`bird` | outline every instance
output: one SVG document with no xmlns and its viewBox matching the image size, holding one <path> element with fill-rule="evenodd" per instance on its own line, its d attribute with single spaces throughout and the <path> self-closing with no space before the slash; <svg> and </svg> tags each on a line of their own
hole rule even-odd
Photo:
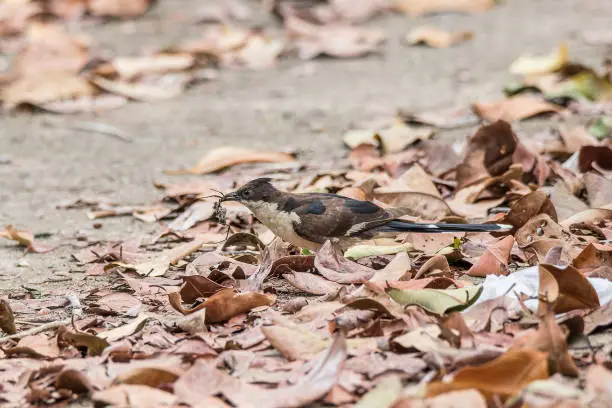
<svg viewBox="0 0 612 408">
<path fill-rule="evenodd" d="M 221 202 L 229 201 L 238 202 L 246 206 L 258 220 L 284 241 L 288 242 L 297 247 L 316 252 L 328 240 L 336 243 L 344 250 L 361 241 L 406 232 L 432 233 L 451 232 L 502 232 L 511 230 L 513 226 L 493 223 L 476 224 L 416 223 L 399 219 L 396 212 L 382 207 L 372 202 L 359 200 L 331 193 L 293 193 L 282 191 L 274 187 L 270 178 L 257 178 L 243 185 L 236 190 L 223 196 Z"/>
</svg>

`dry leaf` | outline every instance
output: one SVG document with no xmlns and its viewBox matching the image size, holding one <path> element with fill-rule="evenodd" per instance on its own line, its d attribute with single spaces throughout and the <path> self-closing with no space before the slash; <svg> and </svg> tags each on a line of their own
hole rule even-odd
<svg viewBox="0 0 612 408">
<path fill-rule="evenodd" d="M 419 16 L 423 14 L 449 12 L 474 13 L 486 11 L 494 5 L 494 0 L 395 0 L 394 4 L 394 8 L 413 17 Z"/>
<path fill-rule="evenodd" d="M 168 293 L 170 303 L 176 310 L 184 314 L 188 314 L 202 309 L 206 309 L 206 319 L 207 323 L 217 323 L 226 321 L 235 316 L 249 311 L 257 307 L 270 305 L 274 303 L 277 298 L 273 295 L 253 292 L 237 293 L 232 289 L 222 289 L 210 297 L 203 303 L 192 309 L 184 309 L 181 305 L 181 298 L 178 292 Z"/>
<path fill-rule="evenodd" d="M 560 112 L 564 109 L 558 106 L 535 97 L 526 95 L 519 95 L 496 102 L 480 103 L 474 103 L 473 108 L 478 115 L 483 119 L 493 122 L 499 120 L 511 121 L 526 119 L 544 113 L 551 113 Z"/>
<path fill-rule="evenodd" d="M 169 267 L 190 254 L 196 251 L 205 243 L 205 239 L 201 237 L 198 237 L 192 241 L 150 256 L 148 260 L 133 265 L 117 263 L 115 265 L 124 267 L 135 270 L 139 275 L 155 277 L 164 275 Z"/>
<path fill-rule="evenodd" d="M 88 11 L 93 15 L 111 17 L 132 18 L 137 17 L 145 13 L 150 7 L 152 3 L 152 0 L 88 0 Z"/>
<path fill-rule="evenodd" d="M 474 33 L 471 31 L 464 31 L 452 33 L 447 32 L 434 27 L 426 26 L 422 26 L 413 29 L 408 33 L 406 35 L 404 39 L 410 45 L 424 44 L 434 48 L 446 48 L 453 45 L 473 39 Z"/>
<path fill-rule="evenodd" d="M 508 263 L 510 259 L 512 248 L 514 244 L 514 239 L 512 236 L 508 236 L 495 243 L 487 246 L 485 251 L 478 260 L 467 272 L 468 275 L 475 276 L 484 277 L 490 274 L 499 275 L 506 275 L 509 273 L 508 268 Z"/>
<path fill-rule="evenodd" d="M 568 61 L 568 46 L 562 42 L 556 50 L 547 55 L 539 56 L 526 55 L 520 56 L 517 60 L 513 62 L 509 69 L 512 74 L 522 75 L 527 76 L 544 74 L 560 70 Z"/>
<path fill-rule="evenodd" d="M 363 56 L 378 51 L 379 45 L 385 41 L 385 35 L 381 30 L 343 25 L 330 25 L 322 26 L 309 23 L 296 17 L 289 17 L 283 22 L 288 36 L 293 39 L 296 48 L 301 59 L 311 59 L 321 55 L 340 58 L 353 58 Z"/>
<path fill-rule="evenodd" d="M 12 240 L 17 242 L 21 245 L 27 247 L 28 251 L 39 253 L 43 253 L 50 252 L 57 247 L 46 244 L 39 243 L 34 237 L 32 233 L 25 231 L 21 231 L 17 230 L 10 225 L 8 225 L 2 230 L 0 230 L 0 237 Z"/>
<path fill-rule="evenodd" d="M 317 295 L 324 295 L 332 293 L 337 293 L 342 286 L 339 284 L 328 280 L 318 275 L 306 272 L 297 272 L 293 271 L 288 273 L 283 273 L 283 278 L 287 280 L 291 285 L 300 290 L 307 293 Z"/>
<path fill-rule="evenodd" d="M 215 172 L 237 164 L 257 162 L 282 162 L 295 161 L 294 157 L 286 153 L 278 152 L 263 152 L 254 150 L 227 146 L 213 149 L 208 152 L 195 166 L 190 169 L 170 171 L 166 171 L 167 174 L 177 175 L 184 174 L 205 174 Z"/>
<path fill-rule="evenodd" d="M 572 310 L 581 309 L 591 309 L 600 307 L 599 299 L 597 293 L 588 279 L 573 266 L 559 267 L 547 264 L 539 264 L 540 276 L 540 298 L 545 300 L 550 303 L 554 304 L 554 309 L 556 313 L 564 313 Z M 557 288 L 553 287 L 557 284 Z"/>
<path fill-rule="evenodd" d="M 16 333 L 16 328 L 14 320 L 14 316 L 8 300 L 4 299 L 0 299 L 0 330 L 9 335 Z"/>
<path fill-rule="evenodd" d="M 493 361 L 474 367 L 467 367 L 459 370 L 454 376 L 453 381 L 448 383 L 438 382 L 433 382 L 427 385 L 427 396 L 434 396 L 456 390 L 475 389 L 481 392 L 491 402 L 496 394 L 504 400 L 509 397 L 517 395 L 530 383 L 535 380 L 548 378 L 547 359 L 547 353 L 524 349 L 510 350 Z"/>
<path fill-rule="evenodd" d="M 329 280 L 335 282 L 344 284 L 351 283 L 360 283 L 369 279 L 375 274 L 374 270 L 347 259 L 343 256 L 341 251 L 328 240 L 320 249 L 315 256 L 314 264 L 319 273 Z"/>
</svg>

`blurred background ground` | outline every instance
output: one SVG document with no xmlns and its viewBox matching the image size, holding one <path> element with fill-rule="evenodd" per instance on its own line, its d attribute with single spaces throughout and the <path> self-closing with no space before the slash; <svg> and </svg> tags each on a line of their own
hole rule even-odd
<svg viewBox="0 0 612 408">
<path fill-rule="evenodd" d="M 502 88 L 511 78 L 507 68 L 514 59 L 527 51 L 547 53 L 563 41 L 568 44 L 571 58 L 592 66 L 600 66 L 604 51 L 601 47 L 589 46 L 582 40 L 583 31 L 609 28 L 611 8 L 607 1 L 553 0 L 508 0 L 484 13 L 471 15 L 448 14 L 410 18 L 398 15 L 373 19 L 368 25 L 383 28 L 388 36 L 387 44 L 379 55 L 351 60 L 320 59 L 304 62 L 295 58 L 283 59 L 276 69 L 259 71 L 221 70 L 218 79 L 198 85 L 178 98 L 156 103 L 131 103 L 117 110 L 97 115 L 87 114 L 53 117 L 61 126 L 47 127 L 48 114 L 4 114 L 0 128 L 0 155 L 11 162 L 0 165 L 0 225 L 12 224 L 21 229 L 58 236 L 84 231 L 105 239 L 124 239 L 128 235 L 160 230 L 158 226 L 139 222 L 130 217 L 103 219 L 103 228 L 94 231 L 83 210 L 58 210 L 55 205 L 85 197 L 102 197 L 124 204 L 148 203 L 159 196 L 151 182 L 169 179 L 161 171 L 191 165 L 211 147 L 229 145 L 269 148 L 299 148 L 310 161 L 327 160 L 345 155 L 342 143 L 342 133 L 360 121 L 393 115 L 399 107 L 414 111 L 457 106 L 500 98 Z M 134 54 L 145 49 L 172 43 L 201 31 L 202 26 L 184 24 L 179 17 L 190 13 L 202 4 L 199 0 L 162 0 L 145 16 L 132 21 L 120 21 L 80 27 L 105 48 L 123 54 Z M 61 248 L 49 254 L 26 254 L 7 240 L 0 243 L 0 287 L 3 293 L 23 285 L 52 290 L 82 290 L 95 285 L 98 279 L 71 272 L 70 248 Z M 403 46 L 400 39 L 410 28 L 426 24 L 451 31 L 474 30 L 475 39 L 447 49 Z M 130 144 L 95 133 L 71 130 L 69 123 L 74 120 L 85 120 L 112 125 L 122 130 L 134 140 Z M 473 130 L 466 128 L 443 133 L 440 137 L 463 138 Z M 538 120 L 518 124 L 518 131 L 538 128 Z"/>
</svg>

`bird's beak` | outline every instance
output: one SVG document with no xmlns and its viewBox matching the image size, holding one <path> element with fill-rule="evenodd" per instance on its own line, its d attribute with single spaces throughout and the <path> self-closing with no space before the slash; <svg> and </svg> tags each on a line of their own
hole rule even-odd
<svg viewBox="0 0 612 408">
<path fill-rule="evenodd" d="M 233 193 L 226 194 L 221 201 L 224 202 L 229 201 L 233 201 L 240 202 L 241 200 L 239 195 L 234 192 L 231 192 Z"/>
</svg>

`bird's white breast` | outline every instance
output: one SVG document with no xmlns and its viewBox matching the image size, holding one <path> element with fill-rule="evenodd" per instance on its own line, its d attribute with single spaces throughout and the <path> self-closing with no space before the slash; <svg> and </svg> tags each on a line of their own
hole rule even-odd
<svg viewBox="0 0 612 408">
<path fill-rule="evenodd" d="M 289 242 L 299 247 L 311 249 L 316 249 L 319 245 L 304 239 L 296 234 L 293 227 L 294 223 L 300 223 L 301 221 L 298 215 L 294 212 L 279 211 L 278 204 L 261 201 L 257 201 L 246 204 L 249 209 L 253 212 L 254 216 L 271 230 L 275 234 L 285 241 Z"/>
</svg>

